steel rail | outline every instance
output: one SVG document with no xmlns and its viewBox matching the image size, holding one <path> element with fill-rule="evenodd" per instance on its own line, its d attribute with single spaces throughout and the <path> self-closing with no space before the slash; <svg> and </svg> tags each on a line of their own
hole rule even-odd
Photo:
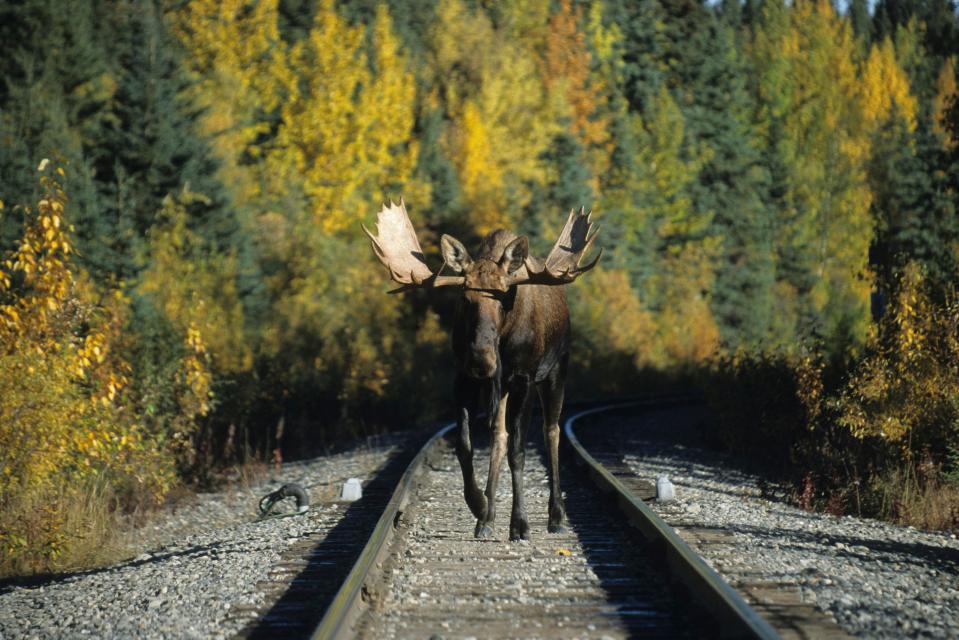
<svg viewBox="0 0 959 640">
<path fill-rule="evenodd" d="M 578 412 L 565 421 L 564 430 L 567 441 L 580 463 L 585 466 L 590 478 L 599 489 L 606 493 L 613 493 L 620 510 L 647 540 L 663 549 L 672 574 L 698 599 L 698 603 L 712 615 L 719 625 L 719 636 L 726 638 L 744 638 L 777 639 L 781 636 L 715 571 L 679 537 L 675 530 L 666 523 L 639 498 L 627 488 L 600 463 L 589 454 L 580 442 L 573 429 L 574 422 L 584 417 L 607 411 L 644 406 L 664 406 L 654 401 L 638 401 L 598 407 Z M 674 404 L 683 400 L 677 397 L 666 404 Z"/>
<path fill-rule="evenodd" d="M 416 477 L 423 471 L 426 459 L 435 444 L 457 425 L 452 423 L 442 428 L 428 440 L 413 459 L 401 478 L 390 500 L 356 562 L 337 593 L 311 637 L 315 640 L 323 640 L 346 637 L 350 625 L 359 612 L 365 583 L 372 569 L 383 561 L 390 545 L 398 515 L 402 512 L 410 495 L 410 490 Z"/>
</svg>

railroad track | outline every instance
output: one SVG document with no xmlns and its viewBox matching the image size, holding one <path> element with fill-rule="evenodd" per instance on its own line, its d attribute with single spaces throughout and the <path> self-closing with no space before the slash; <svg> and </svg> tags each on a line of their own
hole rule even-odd
<svg viewBox="0 0 959 640">
<path fill-rule="evenodd" d="M 337 593 L 344 576 L 349 574 L 392 496 L 398 482 L 418 450 L 431 435 L 427 432 L 414 432 L 409 435 L 395 453 L 390 456 L 376 473 L 363 484 L 363 498 L 355 502 L 326 502 L 325 513 L 335 512 L 332 526 L 318 525 L 312 533 L 300 539 L 285 552 L 282 561 L 272 566 L 267 580 L 258 583 L 257 588 L 265 597 L 265 604 L 255 608 L 234 608 L 230 615 L 248 621 L 237 638 L 305 638 L 310 636 Z"/>
<path fill-rule="evenodd" d="M 567 446 L 564 483 L 570 531 L 560 534 L 546 533 L 547 484 L 541 446 L 534 446 L 527 458 L 527 496 L 532 534 L 531 543 L 508 543 L 508 518 L 497 522 L 493 540 L 473 539 L 473 519 L 462 498 L 462 482 L 450 436 L 454 425 L 443 428 L 431 438 L 410 463 L 352 569 L 313 634 L 313 638 L 359 637 L 363 638 L 566 637 L 614 638 L 637 637 L 729 637 L 774 638 L 779 636 L 754 610 L 608 469 L 594 459 L 580 444 L 575 432 L 576 423 L 614 407 L 599 406 L 574 414 L 564 423 Z M 655 407 L 690 401 L 684 397 L 655 400 Z M 508 485 L 498 498 L 508 502 Z M 486 462 L 478 452 L 477 469 Z M 570 458 L 581 468 L 574 473 Z M 649 401 L 631 406 L 654 406 Z"/>
</svg>

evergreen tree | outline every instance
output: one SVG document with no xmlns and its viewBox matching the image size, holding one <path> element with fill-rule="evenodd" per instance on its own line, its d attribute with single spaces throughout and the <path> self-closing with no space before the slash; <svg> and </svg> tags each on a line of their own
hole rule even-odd
<svg viewBox="0 0 959 640">
<path fill-rule="evenodd" d="M 532 210 L 526 215 L 518 232 L 530 235 L 535 244 L 546 246 L 553 238 L 557 237 L 566 218 L 564 214 L 571 209 L 579 210 L 581 206 L 589 210 L 594 207 L 594 195 L 591 187 L 592 177 L 588 169 L 583 148 L 576 136 L 566 131 L 555 136 L 549 148 L 540 156 L 549 168 L 547 177 L 539 192 L 534 197 L 530 206 Z"/>
<path fill-rule="evenodd" d="M 300 41 L 308 34 L 314 18 L 316 4 L 315 0 L 279 0 L 277 7 L 278 18 L 277 26 L 282 37 L 289 43 L 294 43 Z"/>
<path fill-rule="evenodd" d="M 899 41 L 903 32 L 910 32 L 909 37 L 919 39 L 920 49 L 917 53 L 914 68 L 909 68 L 914 93 L 927 102 L 935 93 L 935 84 L 939 70 L 947 58 L 959 54 L 959 12 L 955 0 L 878 0 L 874 12 L 874 34 L 877 41 L 887 37 Z"/>
<path fill-rule="evenodd" d="M 66 165 L 66 181 L 81 248 L 85 248 L 86 229 L 96 218 L 99 204 L 97 190 L 87 155 L 88 149 L 98 143 L 98 134 L 107 116 L 105 106 L 113 90 L 97 2 L 81 1 L 65 5 L 49 0 L 34 0 L 21 3 L 4 3 L 0 8 L 0 38 L 5 43 L 5 53 L 0 58 L 0 170 L 0 200 L 7 202 L 29 202 L 33 200 L 36 167 L 42 158 L 57 158 Z M 6 215 L 0 222 L 0 241 L 9 240 L 19 233 L 19 221 Z"/>
<path fill-rule="evenodd" d="M 430 212 L 428 218 L 438 224 L 454 223 L 464 216 L 460 185 L 455 167 L 444 152 L 441 142 L 445 124 L 440 109 L 433 109 L 424 114 L 419 121 L 420 142 L 416 173 L 426 182 L 431 185 L 431 201 L 422 207 Z M 465 227 L 461 231 L 466 232 Z"/>
<path fill-rule="evenodd" d="M 149 230 L 154 224 L 164 198 L 187 187 L 204 198 L 195 200 L 190 209 L 190 226 L 219 251 L 237 247 L 238 223 L 227 206 L 225 193 L 215 176 L 217 165 L 207 144 L 197 133 L 198 114 L 187 97 L 191 85 L 180 65 L 178 52 L 165 27 L 159 6 L 151 1 L 116 3 L 111 14 L 111 49 L 116 65 L 117 89 L 109 105 L 110 115 L 99 136 L 99 145 L 90 151 L 103 195 L 96 236 L 88 240 L 87 259 L 99 270 L 129 277 L 137 272 L 137 255 Z"/>
<path fill-rule="evenodd" d="M 703 6 L 691 0 L 663 0 L 668 76 L 686 123 L 685 155 L 690 159 L 703 157 L 699 176 L 688 185 L 692 206 L 700 215 L 713 217 L 713 234 L 724 242 L 723 258 L 717 266 L 717 279 L 713 296 L 713 305 L 726 345 L 757 344 L 769 336 L 774 275 L 771 214 L 762 201 L 768 189 L 768 173 L 760 164 L 759 141 L 752 127 L 753 105 L 746 87 L 747 66 L 737 49 L 733 31 Z"/>
<path fill-rule="evenodd" d="M 349 20 L 367 25 L 373 24 L 379 6 L 386 4 L 393 21 L 393 28 L 396 34 L 403 42 L 404 54 L 419 62 L 425 50 L 425 46 L 430 36 L 428 30 L 434 19 L 436 10 L 437 0 L 388 0 L 384 2 L 380 0 L 347 0 L 337 3 L 339 9 Z"/>
<path fill-rule="evenodd" d="M 891 295 L 905 265 L 912 261 L 922 264 L 933 292 L 941 301 L 959 275 L 959 266 L 954 248 L 959 240 L 959 211 L 953 185 L 949 184 L 951 177 L 941 169 L 949 165 L 948 153 L 942 146 L 938 136 L 922 123 L 913 135 L 900 118 L 889 119 L 881 134 L 886 142 L 873 156 L 870 169 L 875 195 L 872 209 L 877 219 L 877 231 L 871 253 L 872 262 L 882 291 Z"/>
<path fill-rule="evenodd" d="M 869 13 L 868 0 L 850 0 L 848 11 L 849 18 L 851 22 L 853 30 L 857 38 L 867 47 L 871 44 L 872 30 L 872 22 Z"/>
<path fill-rule="evenodd" d="M 604 22 L 608 25 L 615 25 L 620 34 L 619 55 L 616 83 L 630 108 L 641 113 L 656 94 L 663 81 L 665 50 L 666 45 L 662 28 L 664 17 L 661 5 L 655 0 L 632 2 L 628 0 L 609 0 L 605 6 Z"/>
<path fill-rule="evenodd" d="M 718 6 L 720 15 L 724 23 L 735 32 L 738 33 L 744 23 L 744 13 L 745 9 L 741 0 L 723 0 Z"/>
</svg>

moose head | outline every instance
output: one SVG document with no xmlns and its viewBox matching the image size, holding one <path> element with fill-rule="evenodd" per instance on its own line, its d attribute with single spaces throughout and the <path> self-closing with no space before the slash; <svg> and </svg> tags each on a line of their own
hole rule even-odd
<svg viewBox="0 0 959 640">
<path fill-rule="evenodd" d="M 389 271 L 393 280 L 402 286 L 389 292 L 396 293 L 423 287 L 462 286 L 465 290 L 508 291 L 510 287 L 524 284 L 557 285 L 568 284 L 597 264 L 602 254 L 602 248 L 591 262 L 582 267 L 578 265 L 592 245 L 598 230 L 592 228 L 591 213 L 571 211 L 562 232 L 545 260 L 540 260 L 529 255 L 528 240 L 525 236 L 515 237 L 502 248 L 502 254 L 498 260 L 490 260 L 483 250 L 476 262 L 472 259 L 463 244 L 451 236 L 444 234 L 440 240 L 445 264 L 435 272 L 429 269 L 402 198 L 398 206 L 391 201 L 389 206 L 384 205 L 378 215 L 376 237 L 363 225 L 364 231 L 371 241 L 374 253 Z M 499 230 L 487 237 L 483 249 L 497 249 L 489 243 L 491 236 L 505 233 Z M 458 275 L 440 275 L 446 266 Z"/>
</svg>

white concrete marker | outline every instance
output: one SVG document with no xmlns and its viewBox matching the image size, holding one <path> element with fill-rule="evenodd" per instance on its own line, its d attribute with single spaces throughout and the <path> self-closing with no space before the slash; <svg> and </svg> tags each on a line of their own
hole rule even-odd
<svg viewBox="0 0 959 640">
<path fill-rule="evenodd" d="M 362 488 L 360 480 L 356 478 L 350 478 L 343 485 L 341 493 L 341 500 L 346 501 L 354 501 L 359 500 L 362 496 Z"/>
<path fill-rule="evenodd" d="M 665 474 L 657 479 L 656 488 L 656 499 L 660 502 L 667 502 L 675 500 L 675 487 Z"/>
</svg>

